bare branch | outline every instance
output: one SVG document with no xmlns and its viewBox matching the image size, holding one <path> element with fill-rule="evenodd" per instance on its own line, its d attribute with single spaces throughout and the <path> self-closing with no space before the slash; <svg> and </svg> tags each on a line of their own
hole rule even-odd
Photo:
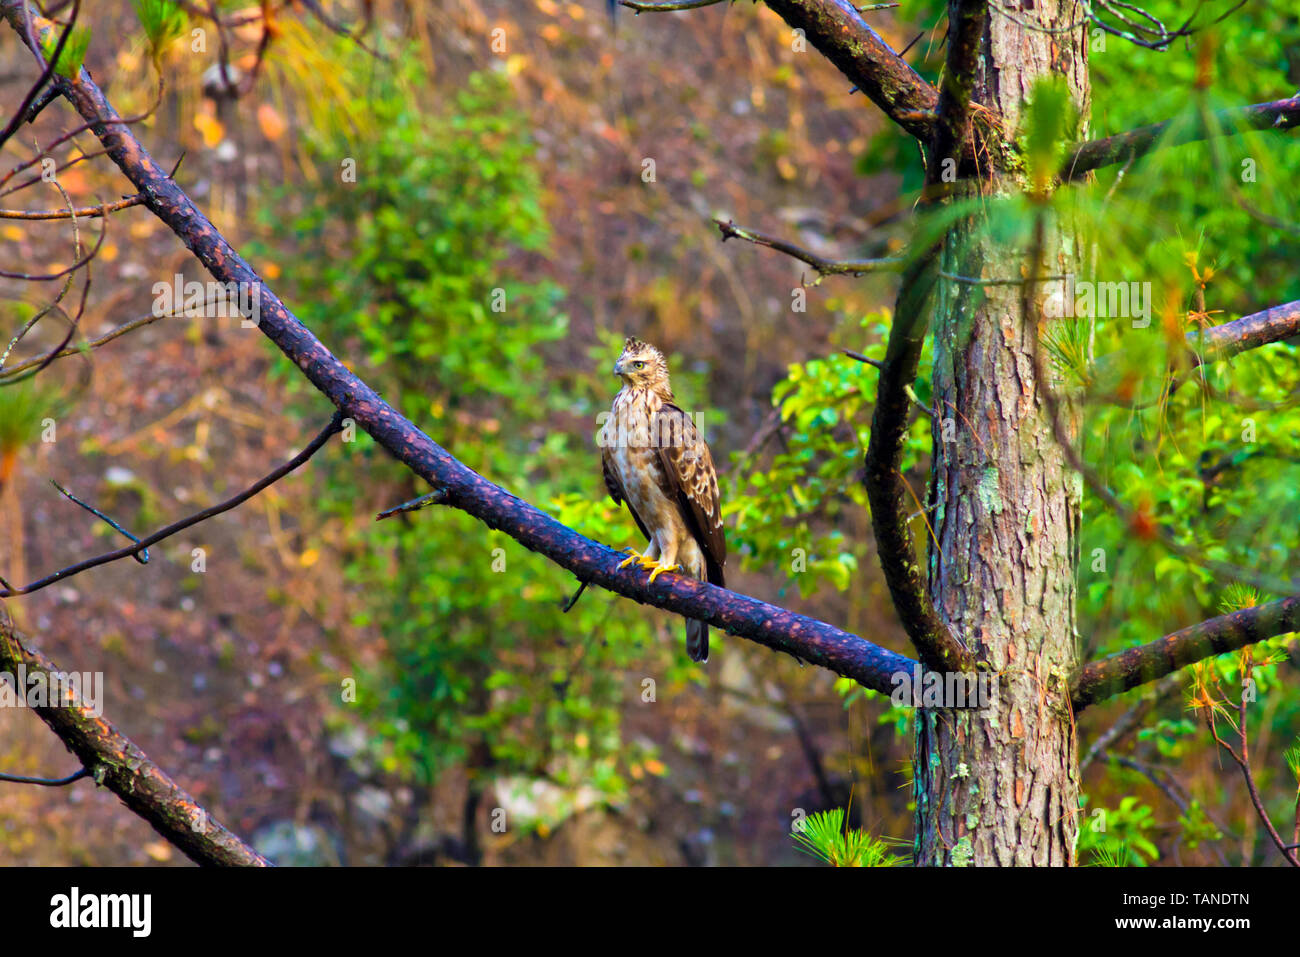
<svg viewBox="0 0 1300 957">
<path fill-rule="evenodd" d="M 140 543 L 140 539 L 134 535 L 109 516 L 75 496 L 56 481 L 50 479 L 51 484 L 61 493 L 75 504 L 99 518 L 128 539 L 138 544 Z M 147 564 L 150 558 L 146 548 L 132 556 L 141 564 Z"/>
<path fill-rule="evenodd" d="M 1300 598 L 1291 597 L 1227 614 L 1182 629 L 1157 640 L 1089 663 L 1080 670 L 1072 685 L 1071 698 L 1075 712 L 1141 685 L 1156 680 L 1209 657 L 1237 650 L 1254 643 L 1300 630 Z"/>
<path fill-rule="evenodd" d="M 949 35 L 943 80 L 936 111 L 936 119 L 931 148 L 930 169 L 926 178 L 933 185 L 956 180 L 942 176 L 946 165 L 951 166 L 955 174 L 970 127 L 970 109 L 984 28 L 988 14 L 988 0 L 950 0 L 948 5 Z"/>
<path fill-rule="evenodd" d="M 847 357 L 866 364 L 870 365 L 880 371 L 885 371 L 886 365 L 883 361 L 875 359 L 854 351 L 845 349 L 840 352 Z"/>
<path fill-rule="evenodd" d="M 937 246 L 904 270 L 884 362 L 878 379 L 877 398 L 865 464 L 865 484 L 879 559 L 895 608 L 923 663 L 934 670 L 967 670 L 972 656 L 953 635 L 928 598 L 926 575 L 916 558 L 916 546 L 908 520 L 912 496 L 900 471 L 908 424 L 908 412 L 913 400 L 912 384 L 916 378 L 927 325 L 922 312 L 936 274 Z"/>
<path fill-rule="evenodd" d="M 885 371 L 886 365 L 883 361 L 874 359 L 852 350 L 842 349 L 841 353 L 847 357 L 870 365 L 881 371 Z M 911 385 L 904 388 L 908 397 L 919 412 L 930 418 L 935 418 L 935 411 L 924 404 L 915 393 Z"/>
<path fill-rule="evenodd" d="M 892 119 L 908 132 L 922 140 L 928 140 L 933 126 L 933 112 L 938 102 L 938 93 L 898 55 L 894 53 L 884 41 L 865 21 L 854 5 L 844 0 L 767 0 L 767 6 L 779 15 L 794 29 L 802 30 L 805 38 Z"/>
<path fill-rule="evenodd" d="M 1300 336 L 1300 300 L 1265 309 L 1237 320 L 1190 333 L 1187 337 L 1191 362 L 1195 365 L 1226 359 L 1245 351 Z"/>
<path fill-rule="evenodd" d="M 816 270 L 820 279 L 829 275 L 848 275 L 859 276 L 871 272 L 900 269 L 904 260 L 900 258 L 887 258 L 841 261 L 826 259 L 802 247 L 754 230 L 740 227 L 730 220 L 714 219 L 724 241 L 735 238 L 776 250 L 811 266 Z"/>
<path fill-rule="evenodd" d="M 49 787 L 60 787 L 69 785 L 77 781 L 90 776 L 90 772 L 85 767 L 64 778 L 54 779 L 31 777 L 0 772 L 0 782 L 15 783 Z"/>
<path fill-rule="evenodd" d="M 1208 139 L 1214 136 L 1235 135 L 1248 130 L 1288 130 L 1300 125 L 1300 92 L 1291 98 L 1218 111 L 1210 114 L 1216 122 L 1210 124 L 1201 119 L 1182 125 L 1170 136 L 1165 135 L 1175 123 L 1169 121 L 1140 127 L 1121 134 L 1079 144 L 1069 152 L 1058 174 L 1063 181 L 1078 180 L 1090 171 L 1142 156 L 1158 148 L 1165 148 Z"/>
<path fill-rule="evenodd" d="M 447 494 L 441 489 L 437 489 L 427 494 L 382 511 L 375 516 L 376 520 L 383 520 L 399 514 L 413 512 L 435 504 L 445 504 Z"/>
<path fill-rule="evenodd" d="M 129 333 L 163 319 L 188 318 L 188 313 L 157 313 L 152 312 L 126 322 L 94 339 L 76 346 L 68 346 L 54 353 L 52 358 L 56 359 L 78 354 L 82 352 L 97 349 Z M 36 356 L 18 363 L 11 367 L 4 368 L 3 359 L 0 359 L 0 386 L 13 381 L 23 372 L 40 365 L 50 356 Z M 204 302 L 204 310 L 219 304 L 218 299 Z"/>
<path fill-rule="evenodd" d="M 82 268 L 96 257 L 105 240 L 107 231 L 107 219 L 101 225 L 101 229 L 94 247 L 71 265 L 54 273 L 42 274 L 30 274 L 0 270 L 0 277 L 28 281 L 50 281 L 65 277 Z M 76 217 L 70 217 L 75 222 Z"/>
<path fill-rule="evenodd" d="M 145 198 L 138 194 L 110 204 L 64 210 L 14 210 L 0 209 L 0 219 L 28 220 L 36 221 L 89 218 L 101 217 L 105 215 L 142 204 Z"/>
</svg>

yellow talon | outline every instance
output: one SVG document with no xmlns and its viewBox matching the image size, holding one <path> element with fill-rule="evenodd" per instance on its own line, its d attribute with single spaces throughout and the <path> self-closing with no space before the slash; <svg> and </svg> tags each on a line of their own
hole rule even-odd
<svg viewBox="0 0 1300 957">
<path fill-rule="evenodd" d="M 656 563 L 649 577 L 649 582 L 653 583 L 658 575 L 670 571 L 681 571 L 682 567 L 678 564 L 667 565 L 663 565 Z"/>
<path fill-rule="evenodd" d="M 622 550 L 629 553 L 629 557 L 617 566 L 620 570 L 629 566 L 635 563 L 643 565 L 646 560 L 644 556 L 629 547 Z"/>
</svg>

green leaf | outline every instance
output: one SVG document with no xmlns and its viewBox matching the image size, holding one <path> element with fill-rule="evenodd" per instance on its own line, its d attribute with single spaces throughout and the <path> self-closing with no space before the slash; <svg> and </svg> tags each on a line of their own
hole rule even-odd
<svg viewBox="0 0 1300 957">
<path fill-rule="evenodd" d="M 55 72 L 68 79 L 75 80 L 79 75 L 91 37 L 91 27 L 77 24 L 70 27 L 71 31 L 54 64 Z M 53 58 L 60 38 L 52 31 L 46 35 L 42 48 L 47 59 Z"/>
</svg>

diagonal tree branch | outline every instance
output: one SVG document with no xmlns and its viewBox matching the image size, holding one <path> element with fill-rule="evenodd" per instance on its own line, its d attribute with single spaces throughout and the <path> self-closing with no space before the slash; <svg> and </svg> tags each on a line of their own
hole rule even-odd
<svg viewBox="0 0 1300 957">
<path fill-rule="evenodd" d="M 972 96 L 983 34 L 988 15 L 988 0 L 950 0 L 948 5 L 949 33 L 946 60 L 931 146 L 931 167 L 936 169 L 927 177 L 932 185 L 954 181 L 955 177 L 945 177 L 945 164 L 957 164 L 970 128 Z"/>
<path fill-rule="evenodd" d="M 1078 180 L 1090 171 L 1142 156 L 1158 148 L 1165 148 L 1208 139 L 1215 136 L 1235 135 L 1248 130 L 1288 130 L 1300 125 L 1300 92 L 1290 98 L 1218 111 L 1212 114 L 1216 122 L 1209 124 L 1202 119 L 1180 126 L 1172 136 L 1165 138 L 1174 121 L 1168 121 L 1139 127 L 1124 133 L 1076 145 L 1068 153 L 1058 175 L 1064 181 Z"/>
<path fill-rule="evenodd" d="M 908 519 L 915 501 L 901 472 L 912 393 L 927 327 L 922 309 L 934 283 L 937 266 L 937 247 L 909 265 L 904 271 L 883 365 L 878 376 L 877 397 L 866 458 L 864 483 L 870 507 L 873 532 L 882 569 L 895 608 L 922 662 L 930 669 L 957 671 L 969 669 L 972 657 L 950 632 L 928 597 L 926 574 L 916 559 L 917 550 Z"/>
<path fill-rule="evenodd" d="M 714 586 L 669 573 L 651 585 L 639 570 L 618 568 L 625 556 L 578 534 L 465 466 L 402 416 L 351 371 L 299 321 L 148 153 L 83 69 L 77 80 L 56 79 L 59 90 L 87 122 L 114 162 L 145 197 L 148 208 L 165 222 L 219 281 L 245 283 L 260 303 L 258 328 L 290 358 L 315 387 L 397 459 L 445 495 L 445 504 L 466 512 L 564 567 L 582 580 L 617 593 L 709 624 L 857 680 L 867 688 L 888 693 L 893 690 L 892 675 L 911 672 L 913 661 L 826 623 Z M 0 0 L 0 11 L 22 36 L 23 0 Z M 33 15 L 34 31 L 45 34 L 51 23 Z"/>
<path fill-rule="evenodd" d="M 129 739 L 82 702 L 66 701 L 33 709 L 78 759 L 96 782 L 114 792 L 129 809 L 149 823 L 163 837 L 201 866 L 270 866 L 270 862 L 215 819 Z M 46 687 L 63 687 L 51 679 L 62 672 L 14 628 L 0 607 L 0 673 L 12 675 L 20 690 L 24 687 L 18 676 L 42 675 Z"/>
<path fill-rule="evenodd" d="M 1201 366 L 1228 359 L 1249 350 L 1300 337 L 1300 300 L 1271 307 L 1230 322 L 1190 332 L 1184 338 L 1186 347 L 1181 357 L 1187 363 L 1180 366 L 1178 360 L 1171 361 L 1169 392 L 1173 393 L 1192 378 L 1188 373 Z M 1121 353 L 1110 353 L 1100 358 L 1096 367 L 1103 372 L 1117 362 Z"/>
<path fill-rule="evenodd" d="M 922 662 L 933 670 L 968 670 L 972 661 L 970 653 L 955 637 L 935 609 L 928 595 L 926 575 L 916 560 L 916 546 L 908 524 L 914 498 L 901 472 L 912 393 L 927 329 L 925 305 L 936 278 L 941 245 L 935 244 L 904 269 L 885 357 L 878 380 L 877 395 L 865 464 L 865 485 L 871 509 L 872 524 L 882 568 L 895 607 Z M 952 0 L 949 6 L 950 31 L 943 88 L 937 104 L 937 117 L 926 175 L 926 202 L 937 202 L 951 181 L 947 161 L 959 157 L 970 126 L 971 94 L 987 10 L 987 0 Z"/>
<path fill-rule="evenodd" d="M 1300 630 L 1300 598 L 1291 597 L 1226 614 L 1174 632 L 1160 639 L 1089 663 L 1080 670 L 1072 684 L 1071 699 L 1076 714 L 1088 706 L 1163 677 L 1206 658 L 1233 651 L 1254 643 Z"/>
<path fill-rule="evenodd" d="M 858 7 L 847 0 L 765 0 L 767 6 L 780 16 L 831 62 L 895 122 L 922 141 L 929 141 L 934 120 L 933 111 L 938 101 L 938 93 L 896 53 L 885 42 L 864 20 Z M 713 5 L 721 0 L 688 0 L 643 3 L 620 0 L 622 4 L 641 12 L 677 11 Z M 864 9 L 878 9 L 886 5 L 872 4 Z"/>
<path fill-rule="evenodd" d="M 829 60 L 887 115 L 905 130 L 923 141 L 928 140 L 933 126 L 933 112 L 938 102 L 938 92 L 897 55 L 865 21 L 854 5 L 846 0 L 766 0 L 767 5 L 794 29 L 801 30 L 809 43 Z"/>
<path fill-rule="evenodd" d="M 1267 308 L 1234 321 L 1190 333 L 1186 337 L 1193 366 L 1226 359 L 1248 350 L 1300 336 L 1300 300 Z"/>
</svg>

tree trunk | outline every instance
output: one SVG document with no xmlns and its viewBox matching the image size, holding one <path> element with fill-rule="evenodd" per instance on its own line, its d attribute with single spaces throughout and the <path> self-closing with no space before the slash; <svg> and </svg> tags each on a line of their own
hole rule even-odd
<svg viewBox="0 0 1300 957">
<path fill-rule="evenodd" d="M 934 276 L 934 461 L 930 492 L 934 536 L 929 547 L 929 588 L 936 610 L 980 661 L 995 691 L 984 710 L 916 709 L 916 862 L 920 865 L 1066 865 L 1074 862 L 1079 810 L 1079 772 L 1067 681 L 1076 664 L 1075 571 L 1081 485 L 1064 461 L 1037 381 L 1034 336 L 1038 336 L 1044 288 L 1038 283 L 1031 308 L 1025 309 L 1022 285 L 977 285 Z M 1020 130 L 1023 101 L 1038 76 L 1062 74 L 1079 109 L 1079 137 L 1085 133 L 1089 96 L 1084 29 L 1055 34 L 1024 28 L 994 8 L 987 23 L 973 98 L 995 113 L 1007 138 Z M 1039 266 L 1030 274 L 1025 246 L 1011 246 L 990 231 L 982 213 L 959 223 L 946 237 L 939 267 L 948 274 L 1001 280 L 1070 271 L 1078 246 L 1054 224 L 1047 227 Z M 1077 6 L 1042 1 L 1018 5 L 1018 19 L 1056 29 L 1077 16 Z M 1009 172 L 983 166 L 981 179 L 963 185 L 991 197 L 1022 191 L 1025 185 Z"/>
</svg>

